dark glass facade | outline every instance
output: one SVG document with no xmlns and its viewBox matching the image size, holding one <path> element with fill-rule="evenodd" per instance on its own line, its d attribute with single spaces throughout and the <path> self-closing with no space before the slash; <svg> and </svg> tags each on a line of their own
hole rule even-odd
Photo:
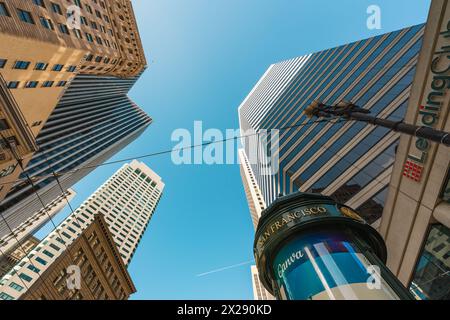
<svg viewBox="0 0 450 320">
<path fill-rule="evenodd" d="M 386 129 L 359 122 L 313 123 L 302 112 L 314 100 L 319 100 L 331 105 L 346 100 L 370 110 L 373 115 L 399 121 L 404 117 L 423 35 L 424 24 L 408 28 L 275 64 L 271 66 L 239 108 L 241 129 L 259 131 L 266 129 L 286 128 L 280 130 L 279 149 L 274 145 L 271 151 L 279 156 L 279 171 L 275 174 L 265 176 L 262 162 L 252 163 L 252 169 L 257 179 L 267 206 L 281 194 L 289 194 L 297 191 L 322 193 L 350 206 L 362 210 L 361 214 L 373 222 L 380 218 L 383 209 L 387 186 L 392 168 L 399 136 Z M 252 153 L 249 142 L 243 141 L 247 155 Z"/>
</svg>

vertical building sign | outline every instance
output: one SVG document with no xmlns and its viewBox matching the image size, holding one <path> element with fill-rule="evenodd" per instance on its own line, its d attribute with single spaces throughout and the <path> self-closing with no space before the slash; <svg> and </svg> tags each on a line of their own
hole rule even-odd
<svg viewBox="0 0 450 320">
<path fill-rule="evenodd" d="M 448 96 L 450 85 L 450 22 L 449 5 L 443 4 L 444 11 L 439 18 L 441 21 L 432 43 L 435 43 L 430 48 L 423 46 L 421 54 L 426 56 L 426 50 L 432 50 L 431 62 L 428 64 L 427 77 L 424 82 L 422 101 L 418 108 L 418 118 L 416 124 L 420 126 L 424 126 L 432 128 L 436 128 L 442 115 L 446 114 L 448 107 Z M 403 175 L 408 178 L 417 182 L 421 182 L 422 172 L 427 161 L 428 155 L 431 145 L 429 140 L 422 138 L 416 138 L 409 151 L 408 157 L 404 165 Z"/>
</svg>

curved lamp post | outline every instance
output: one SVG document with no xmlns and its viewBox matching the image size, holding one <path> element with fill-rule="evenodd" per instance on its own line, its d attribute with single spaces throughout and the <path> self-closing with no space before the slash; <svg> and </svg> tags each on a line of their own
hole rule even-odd
<svg viewBox="0 0 450 320">
<path fill-rule="evenodd" d="M 385 243 L 377 231 L 365 222 L 358 214 L 348 207 L 337 203 L 329 197 L 318 194 L 296 193 L 276 199 L 264 212 L 259 223 L 254 242 L 254 253 L 261 280 L 266 289 L 279 299 L 285 300 L 322 299 L 333 300 L 412 299 L 410 293 L 388 269 L 385 265 L 387 256 Z"/>
</svg>

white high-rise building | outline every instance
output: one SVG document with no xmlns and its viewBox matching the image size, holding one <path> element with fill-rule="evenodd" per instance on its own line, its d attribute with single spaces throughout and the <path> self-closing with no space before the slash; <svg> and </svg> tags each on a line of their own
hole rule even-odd
<svg viewBox="0 0 450 320">
<path fill-rule="evenodd" d="M 240 170 L 241 176 L 243 183 L 252 219 L 253 224 L 256 231 L 258 223 L 260 217 L 262 212 L 266 206 L 264 200 L 257 182 L 252 170 L 244 149 L 239 149 L 238 152 L 240 166 Z"/>
<path fill-rule="evenodd" d="M 159 202 L 164 188 L 164 184 L 159 176 L 143 163 L 134 159 L 130 164 L 125 164 L 93 194 L 82 204 L 78 210 L 93 219 L 93 215 L 97 213 L 103 214 L 125 264 L 128 265 Z"/>
<path fill-rule="evenodd" d="M 265 203 L 258 185 L 257 183 L 244 149 L 239 149 L 238 152 L 240 167 L 240 171 L 252 220 L 255 230 L 256 230 L 262 212 L 266 207 Z M 253 292 L 255 300 L 274 300 L 274 297 L 265 289 L 260 280 L 258 271 L 256 266 L 252 265 L 251 269 Z"/>
<path fill-rule="evenodd" d="M 102 215 L 106 221 L 123 262 L 127 266 L 132 258 L 161 197 L 164 188 L 164 184 L 159 176 L 143 163 L 134 160 L 130 163 L 124 165 L 86 200 L 54 230 L 45 238 L 7 274 L 0 281 L 0 300 L 9 299 L 17 299 L 25 293 L 26 289 L 31 287 L 39 278 L 67 249 L 95 220 L 96 215 Z"/>
<path fill-rule="evenodd" d="M 251 266 L 252 284 L 253 288 L 254 300 L 275 300 L 275 299 L 265 288 L 261 282 L 259 278 L 259 273 L 257 267 L 254 265 Z"/>
</svg>

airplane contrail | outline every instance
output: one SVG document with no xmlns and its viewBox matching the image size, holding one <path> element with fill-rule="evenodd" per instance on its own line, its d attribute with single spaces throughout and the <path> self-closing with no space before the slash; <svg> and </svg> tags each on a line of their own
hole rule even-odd
<svg viewBox="0 0 450 320">
<path fill-rule="evenodd" d="M 245 265 L 252 263 L 254 263 L 254 259 L 248 261 L 236 264 L 224 267 L 210 271 L 195 275 L 198 277 L 201 277 L 207 275 L 219 272 L 230 269 Z"/>
</svg>

